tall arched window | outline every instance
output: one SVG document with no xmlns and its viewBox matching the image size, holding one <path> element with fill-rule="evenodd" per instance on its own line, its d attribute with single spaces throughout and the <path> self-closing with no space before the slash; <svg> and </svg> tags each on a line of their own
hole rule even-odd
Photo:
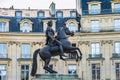
<svg viewBox="0 0 120 80">
<path fill-rule="evenodd" d="M 71 31 L 77 32 L 77 27 L 76 29 L 75 22 L 74 24 L 73 22 L 69 24 L 68 27 L 70 30 Z"/>
<path fill-rule="evenodd" d="M 23 22 L 22 31 L 23 32 L 30 32 L 30 26 L 26 21 L 24 24 Z"/>
</svg>

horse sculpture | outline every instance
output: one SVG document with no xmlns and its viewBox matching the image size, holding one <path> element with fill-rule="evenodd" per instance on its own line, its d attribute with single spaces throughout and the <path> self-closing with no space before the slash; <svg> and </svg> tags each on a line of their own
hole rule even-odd
<svg viewBox="0 0 120 80">
<path fill-rule="evenodd" d="M 59 49 L 57 45 L 56 45 L 52 47 L 48 45 L 46 45 L 42 48 L 38 49 L 34 51 L 33 56 L 33 61 L 31 73 L 31 76 L 34 76 L 36 74 L 37 68 L 37 55 L 39 52 L 39 55 L 44 62 L 45 62 L 44 67 L 44 69 L 51 73 L 57 73 L 57 72 L 53 70 L 49 67 L 49 63 L 51 59 L 52 56 L 58 56 L 59 54 Z M 60 26 L 60 30 L 59 28 L 57 35 L 57 38 L 62 44 L 63 49 L 65 53 L 70 53 L 76 51 L 77 52 L 77 56 L 76 61 L 83 59 L 82 58 L 82 54 L 79 48 L 77 47 L 73 47 L 69 40 L 68 39 L 67 35 L 69 35 L 73 36 L 74 34 L 74 32 L 70 31 L 69 28 L 68 28 L 65 26 L 61 27 Z"/>
</svg>

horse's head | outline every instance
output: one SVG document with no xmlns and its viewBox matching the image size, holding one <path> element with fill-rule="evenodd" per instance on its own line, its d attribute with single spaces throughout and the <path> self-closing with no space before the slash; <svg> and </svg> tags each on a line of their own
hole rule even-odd
<svg viewBox="0 0 120 80">
<path fill-rule="evenodd" d="M 74 34 L 74 32 L 69 30 L 70 29 L 65 26 L 63 26 L 64 32 L 67 34 L 65 35 L 69 35 L 73 36 Z"/>
</svg>

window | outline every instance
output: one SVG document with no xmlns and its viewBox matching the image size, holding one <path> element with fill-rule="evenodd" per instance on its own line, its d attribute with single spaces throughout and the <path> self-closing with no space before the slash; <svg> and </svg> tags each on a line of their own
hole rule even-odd
<svg viewBox="0 0 120 80">
<path fill-rule="evenodd" d="M 120 3 L 115 3 L 114 6 L 114 12 L 120 12 Z"/>
<path fill-rule="evenodd" d="M 61 18 L 63 17 L 63 12 L 59 11 L 58 10 L 56 17 Z"/>
<path fill-rule="evenodd" d="M 115 42 L 115 53 L 120 54 L 120 42 Z"/>
<path fill-rule="evenodd" d="M 116 80 L 119 80 L 120 78 L 120 63 L 116 63 L 115 65 L 116 71 L 115 70 L 116 74 Z"/>
<path fill-rule="evenodd" d="M 120 19 L 115 19 L 114 22 L 114 30 L 116 31 L 120 31 Z"/>
<path fill-rule="evenodd" d="M 92 5 L 91 6 L 91 14 L 98 14 L 99 12 L 99 8 L 98 4 L 94 4 Z"/>
<path fill-rule="evenodd" d="M 16 17 L 22 17 L 22 12 L 20 11 L 16 11 Z"/>
<path fill-rule="evenodd" d="M 22 58 L 30 58 L 30 44 L 22 44 Z"/>
<path fill-rule="evenodd" d="M 100 80 L 100 64 L 92 64 L 92 80 Z"/>
<path fill-rule="evenodd" d="M 76 27 L 75 23 L 71 22 L 72 23 L 69 23 L 68 27 L 70 31 L 78 32 L 76 31 L 78 31 Z"/>
<path fill-rule="evenodd" d="M 76 17 L 76 12 L 75 11 L 71 11 L 70 14 L 71 17 Z"/>
<path fill-rule="evenodd" d="M 0 32 L 6 32 L 7 30 L 6 22 L 0 22 Z"/>
<path fill-rule="evenodd" d="M 23 22 L 22 31 L 23 32 L 30 32 L 31 31 L 30 26 L 30 24 L 26 22 L 24 24 Z"/>
<path fill-rule="evenodd" d="M 43 18 L 44 16 L 44 12 L 38 12 L 38 16 L 39 18 Z"/>
<path fill-rule="evenodd" d="M 95 57 L 100 54 L 100 44 L 98 43 L 92 43 L 91 45 L 92 57 Z"/>
<path fill-rule="evenodd" d="M 69 64 L 68 67 L 68 74 L 76 74 L 76 68 L 77 70 L 76 65 L 77 64 Z"/>
<path fill-rule="evenodd" d="M 29 80 L 29 65 L 21 65 L 21 80 Z"/>
<path fill-rule="evenodd" d="M 75 51 L 71 53 L 69 53 L 69 59 L 76 59 L 77 57 L 77 52 Z M 76 44 L 72 44 L 72 46 L 76 47 Z"/>
<path fill-rule="evenodd" d="M 48 66 L 52 69 L 53 69 L 53 65 L 51 64 Z M 49 72 L 45 70 L 45 74 L 49 74 Z"/>
<path fill-rule="evenodd" d="M 97 20 L 92 20 L 91 23 L 91 32 L 99 32 L 99 21 Z"/>
<path fill-rule="evenodd" d="M 6 65 L 1 65 L 0 63 L 0 80 L 7 80 L 7 74 Z"/>
<path fill-rule="evenodd" d="M 7 58 L 7 44 L 4 44 L 0 43 L 0 58 Z"/>
</svg>

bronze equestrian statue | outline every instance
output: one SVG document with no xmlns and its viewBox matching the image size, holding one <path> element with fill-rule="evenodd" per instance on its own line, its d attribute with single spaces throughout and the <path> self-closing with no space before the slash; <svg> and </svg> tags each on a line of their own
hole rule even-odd
<svg viewBox="0 0 120 80">
<path fill-rule="evenodd" d="M 70 53 L 75 51 L 78 52 L 77 55 L 76 61 L 81 60 L 82 58 L 82 54 L 79 48 L 77 47 L 72 46 L 71 42 L 68 40 L 68 36 L 67 35 L 73 36 L 74 34 L 74 32 L 70 31 L 69 28 L 65 27 L 67 26 L 63 26 L 61 27 L 60 27 L 58 31 L 57 36 L 58 37 L 54 38 L 54 30 L 53 32 L 51 28 L 50 28 L 50 32 L 49 30 L 48 28 L 49 33 L 48 31 L 48 34 L 46 31 L 46 37 L 47 37 L 46 41 L 46 45 L 45 46 L 34 51 L 33 56 L 33 61 L 31 73 L 31 76 L 34 76 L 36 74 L 37 68 L 37 54 L 39 54 L 39 55 L 44 62 L 45 62 L 44 69 L 51 73 L 57 73 L 57 72 L 53 70 L 49 67 L 49 63 L 51 59 L 52 56 L 56 56 L 60 55 L 60 57 L 63 61 L 64 60 L 63 56 L 65 56 L 63 52 L 62 51 L 63 48 L 63 51 L 66 53 Z M 48 22 L 48 26 L 51 27 L 53 27 L 52 26 L 52 22 L 50 22 L 52 21 Z M 62 47 L 61 49 L 61 44 L 62 46 Z"/>
</svg>

